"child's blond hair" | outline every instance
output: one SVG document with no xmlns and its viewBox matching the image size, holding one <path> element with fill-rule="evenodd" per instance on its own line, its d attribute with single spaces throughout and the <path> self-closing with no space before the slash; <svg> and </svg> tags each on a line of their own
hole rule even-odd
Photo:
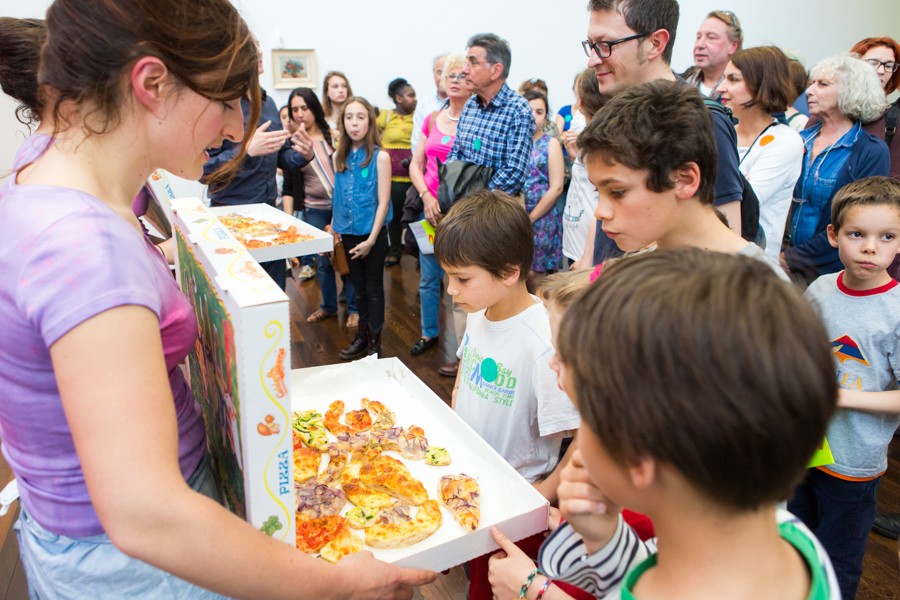
<svg viewBox="0 0 900 600">
<path fill-rule="evenodd" d="M 572 271 L 555 273 L 547 276 L 539 285 L 536 291 L 538 296 L 543 300 L 563 308 L 570 306 L 584 291 L 590 282 L 591 267 Z"/>
</svg>

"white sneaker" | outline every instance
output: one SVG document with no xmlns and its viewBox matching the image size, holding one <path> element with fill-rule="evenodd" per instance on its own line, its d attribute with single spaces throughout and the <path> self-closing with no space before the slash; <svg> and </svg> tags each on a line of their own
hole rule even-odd
<svg viewBox="0 0 900 600">
<path fill-rule="evenodd" d="M 298 277 L 301 280 L 306 280 L 315 277 L 316 271 L 312 267 L 308 265 L 304 265 L 300 271 Z"/>
</svg>

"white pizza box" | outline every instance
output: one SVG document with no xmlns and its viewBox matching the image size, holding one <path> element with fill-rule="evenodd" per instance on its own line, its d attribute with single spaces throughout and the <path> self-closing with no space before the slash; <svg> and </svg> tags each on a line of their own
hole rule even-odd
<svg viewBox="0 0 900 600">
<path fill-rule="evenodd" d="M 200 335 L 187 359 L 187 370 L 195 399 L 202 407 L 214 477 L 226 507 L 275 539 L 293 545 L 295 541 L 292 472 L 292 443 L 290 417 L 290 341 L 289 300 L 284 292 L 198 198 L 178 198 L 171 201 L 178 282 L 193 306 Z"/>
<path fill-rule="evenodd" d="M 291 378 L 291 401 L 294 412 L 315 409 L 324 414 L 331 402 L 338 399 L 344 400 L 346 411 L 362 408 L 359 400 L 364 397 L 380 401 L 395 413 L 397 426 L 417 425 L 423 428 L 430 445 L 448 448 L 453 463 L 444 467 L 429 466 L 425 462 L 403 459 L 394 451 L 387 454 L 401 459 L 415 477 L 423 483 L 430 497 L 442 505 L 442 526 L 432 536 L 412 546 L 396 549 L 379 549 L 366 546 L 378 559 L 401 566 L 442 571 L 497 549 L 489 530 L 495 524 L 512 540 L 517 541 L 547 529 L 549 505 L 546 500 L 424 383 L 396 357 L 377 360 L 363 360 L 345 364 L 292 370 Z M 477 479 L 480 487 L 481 519 L 478 531 L 469 532 L 461 527 L 439 500 L 438 483 L 442 475 L 464 473 Z"/>
<path fill-rule="evenodd" d="M 296 228 L 299 233 L 313 236 L 312 240 L 306 240 L 290 244 L 283 244 L 249 250 L 250 255 L 259 262 L 265 262 L 333 251 L 334 240 L 332 235 L 310 225 L 270 205 L 263 203 L 252 204 L 214 207 L 209 210 L 218 217 L 235 214 L 278 223 L 283 229 L 292 226 Z"/>
</svg>

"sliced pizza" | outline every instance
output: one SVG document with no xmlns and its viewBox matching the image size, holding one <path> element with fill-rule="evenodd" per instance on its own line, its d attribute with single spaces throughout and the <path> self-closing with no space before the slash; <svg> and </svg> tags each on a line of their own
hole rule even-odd
<svg viewBox="0 0 900 600">
<path fill-rule="evenodd" d="M 313 480 L 299 485 L 295 484 L 296 509 L 298 516 L 303 515 L 313 518 L 339 514 L 348 501 L 344 490 L 319 483 Z"/>
<path fill-rule="evenodd" d="M 473 531 L 477 529 L 480 521 L 480 498 L 479 485 L 475 479 L 464 474 L 442 476 L 439 485 L 439 496 L 456 521 L 464 528 Z"/>
<path fill-rule="evenodd" d="M 395 414 L 387 408 L 384 404 L 379 401 L 366 398 L 362 398 L 361 403 L 366 410 L 368 410 L 373 419 L 372 428 L 378 431 L 385 431 L 390 429 L 394 426 L 395 420 Z"/>
<path fill-rule="evenodd" d="M 402 456 L 410 460 L 422 460 L 425 456 L 428 446 L 428 441 L 424 434 L 424 429 L 413 424 L 410 428 L 395 427 L 381 433 L 377 436 L 377 440 L 383 449 L 397 452 Z"/>
<path fill-rule="evenodd" d="M 375 548 L 397 548 L 409 546 L 424 540 L 440 528 L 442 517 L 438 503 L 434 500 L 429 499 L 420 506 L 412 518 L 399 518 L 395 511 L 382 511 L 382 515 L 387 514 L 387 522 L 378 522 L 365 530 L 365 543 Z"/>
<path fill-rule="evenodd" d="M 431 446 L 426 449 L 424 460 L 426 464 L 433 466 L 448 466 L 452 461 L 450 454 L 446 448 Z"/>
<path fill-rule="evenodd" d="M 337 537 L 348 526 L 345 518 L 339 515 L 332 515 L 313 518 L 299 513 L 296 517 L 296 547 L 305 553 L 312 554 L 317 552 L 328 543 Z"/>
<path fill-rule="evenodd" d="M 328 444 L 327 449 L 329 460 L 324 472 L 318 478 L 319 483 L 331 486 L 335 486 L 339 485 L 343 471 L 348 461 L 348 454 L 344 453 L 336 444 Z"/>
<path fill-rule="evenodd" d="M 323 452 L 327 450 L 327 435 L 322 415 L 314 410 L 311 409 L 301 413 L 296 411 L 293 414 L 292 425 L 293 431 L 297 433 L 305 445 Z"/>
<path fill-rule="evenodd" d="M 345 417 L 345 422 L 350 429 L 355 432 L 361 432 L 368 431 L 372 426 L 372 417 L 366 409 L 349 411 Z"/>
<path fill-rule="evenodd" d="M 361 463 L 355 461 L 348 464 L 342 475 L 341 482 L 341 486 L 349 501 L 358 507 L 376 511 L 385 508 L 392 506 L 397 502 L 396 498 L 384 492 L 371 490 L 360 482 L 359 477 L 359 473 L 361 469 Z"/>
<path fill-rule="evenodd" d="M 318 450 L 309 447 L 295 442 L 293 452 L 295 484 L 303 483 L 313 478 L 317 477 L 322 455 Z M 295 438 L 299 441 L 299 435 L 295 433 Z"/>
<path fill-rule="evenodd" d="M 323 546 L 319 551 L 320 557 L 329 562 L 335 563 L 344 557 L 353 553 L 360 552 L 363 548 L 363 540 L 351 531 L 350 527 L 346 527 L 332 540 Z"/>
<path fill-rule="evenodd" d="M 327 429 L 332 433 L 337 436 L 344 433 L 348 433 L 351 431 L 348 426 L 340 422 L 340 418 L 344 411 L 345 405 L 343 401 L 339 400 L 335 400 L 330 405 L 324 416 L 324 423 Z"/>
<path fill-rule="evenodd" d="M 420 505 L 428 499 L 428 495 L 422 483 L 413 477 L 406 466 L 400 460 L 384 455 L 379 455 L 360 467 L 359 478 L 361 483 L 371 490 L 382 492 L 392 495 L 409 504 Z"/>
</svg>

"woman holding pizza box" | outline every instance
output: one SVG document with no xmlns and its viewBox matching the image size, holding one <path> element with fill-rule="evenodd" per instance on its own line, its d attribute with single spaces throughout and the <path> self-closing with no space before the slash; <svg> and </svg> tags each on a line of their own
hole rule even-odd
<svg viewBox="0 0 900 600">
<path fill-rule="evenodd" d="M 64 597 L 294 598 L 411 598 L 413 587 L 431 580 L 433 573 L 390 567 L 363 553 L 329 566 L 269 537 L 219 506 L 208 464 L 202 419 L 179 366 L 197 338 L 196 321 L 189 302 L 175 285 L 161 255 L 145 240 L 130 204 L 153 169 L 162 168 L 184 177 L 198 178 L 208 157 L 206 150 L 228 140 L 238 143 L 251 131 L 244 128 L 239 98 L 249 93 L 252 125 L 257 122 L 260 102 L 255 44 L 245 23 L 227 0 L 57 0 L 47 12 L 48 39 L 42 50 L 40 76 L 46 121 L 54 122 L 54 141 L 34 162 L 18 170 L 0 194 L 0 236 L 18 250 L 0 255 L 0 269 L 11 275 L 0 280 L 0 429 L 5 457 L 18 478 L 23 512 L 15 528 L 32 597 Z M 245 148 L 215 176 L 226 181 L 244 156 Z"/>
</svg>

